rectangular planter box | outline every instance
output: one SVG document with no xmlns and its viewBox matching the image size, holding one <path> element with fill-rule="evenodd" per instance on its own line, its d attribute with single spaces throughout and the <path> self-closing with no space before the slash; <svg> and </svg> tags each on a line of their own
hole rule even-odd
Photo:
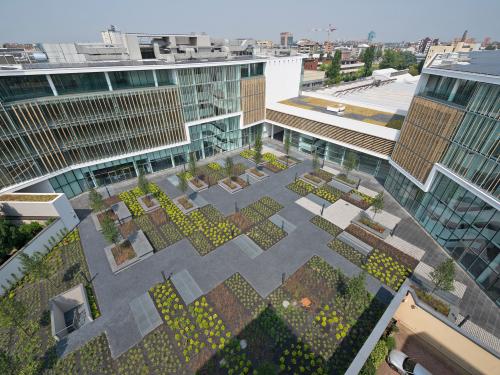
<svg viewBox="0 0 500 375">
<path fill-rule="evenodd" d="M 359 226 L 365 230 L 371 233 L 384 240 L 389 236 L 391 231 L 387 228 L 379 223 L 376 223 L 385 229 L 382 233 L 362 223 L 361 220 L 362 217 L 359 215 L 354 218 L 351 222 L 352 223 Z"/>
<path fill-rule="evenodd" d="M 232 194 L 233 194 L 243 189 L 239 184 L 233 181 L 232 182 L 236 187 L 232 189 L 222 181 L 226 180 L 227 179 L 223 179 L 218 182 L 218 185 L 228 192 Z"/>
<path fill-rule="evenodd" d="M 140 230 L 128 238 L 134 251 L 137 256 L 132 259 L 128 260 L 119 265 L 117 265 L 111 250 L 116 246 L 114 245 L 107 246 L 104 250 L 112 271 L 115 274 L 152 255 L 153 253 L 153 248 L 142 230 Z M 119 244 L 123 243 L 126 240 L 122 240 Z"/>
<path fill-rule="evenodd" d="M 261 180 L 265 179 L 266 178 L 270 176 L 265 172 L 261 170 L 258 171 L 263 174 L 261 175 L 263 176 L 259 176 L 253 173 L 251 170 L 255 168 L 248 168 L 250 169 L 246 169 L 245 172 L 246 174 L 255 179 L 260 181 Z"/>
<path fill-rule="evenodd" d="M 289 168 L 294 166 L 299 163 L 295 160 L 291 157 L 289 157 L 288 162 L 288 166 L 287 164 L 286 157 L 282 157 L 285 159 L 283 161 L 281 158 L 277 158 L 276 160 Z"/>
<path fill-rule="evenodd" d="M 193 201 L 191 199 L 187 198 L 188 197 L 184 195 L 173 199 L 174 204 L 185 214 L 186 214 L 197 209 L 198 209 L 198 205 Z M 192 207 L 187 209 L 178 201 L 185 196 L 192 205 Z"/>
<path fill-rule="evenodd" d="M 188 185 L 192 190 L 196 192 L 200 192 L 209 188 L 208 184 L 203 181 L 204 180 L 198 179 L 198 183 L 203 186 L 199 187 L 198 187 L 190 180 L 188 181 Z"/>
<path fill-rule="evenodd" d="M 152 194 L 149 194 L 142 196 L 137 199 L 139 203 L 145 212 L 151 212 L 159 208 L 160 206 L 160 204 L 157 199 L 152 196 Z M 153 206 L 149 207 L 144 203 L 143 198 L 147 197 L 145 196 L 149 196 L 150 197 L 152 202 L 153 202 Z"/>
<path fill-rule="evenodd" d="M 334 180 L 347 186 L 352 188 L 353 189 L 357 189 L 358 185 L 359 185 L 360 179 L 356 177 L 348 178 L 351 180 L 355 181 L 355 183 L 353 184 L 347 182 L 338 177 L 338 175 L 334 175 L 333 178 Z"/>
<path fill-rule="evenodd" d="M 318 188 L 325 184 L 326 182 L 322 179 L 318 177 L 318 180 L 319 178 L 320 182 L 315 182 L 306 178 L 305 176 L 311 173 L 305 173 L 299 176 L 299 178 L 303 181 L 309 184 L 314 186 L 314 187 Z"/>
</svg>

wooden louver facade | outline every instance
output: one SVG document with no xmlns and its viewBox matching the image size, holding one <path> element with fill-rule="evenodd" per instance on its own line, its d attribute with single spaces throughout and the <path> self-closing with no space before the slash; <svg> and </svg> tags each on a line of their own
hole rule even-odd
<svg viewBox="0 0 500 375">
<path fill-rule="evenodd" d="M 447 149 L 452 137 L 463 118 L 464 111 L 458 108 L 442 104 L 436 101 L 420 97 L 415 97 L 412 102 L 408 114 L 405 119 L 400 136 L 392 156 L 392 159 L 420 182 L 424 184 L 434 164 L 440 161 Z"/>
<path fill-rule="evenodd" d="M 265 76 L 257 76 L 259 77 L 247 78 L 241 79 L 241 107 L 243 114 L 243 124 L 246 125 L 254 123 L 259 121 L 263 121 L 266 113 L 265 108 Z"/>
<path fill-rule="evenodd" d="M 390 155 L 394 147 L 395 142 L 393 141 L 355 131 L 308 119 L 272 110 L 267 109 L 266 114 L 266 118 L 277 123 L 282 124 L 286 127 L 299 132 L 304 131 L 330 139 L 334 142 L 338 141 L 349 144 L 384 155 Z"/>
<path fill-rule="evenodd" d="M 0 107 L 0 187 L 23 181 L 63 169 L 72 165 L 111 157 L 132 152 L 181 143 L 187 141 L 182 108 L 178 89 L 174 87 L 159 87 L 140 90 L 45 98 L 20 102 L 16 102 Z"/>
</svg>

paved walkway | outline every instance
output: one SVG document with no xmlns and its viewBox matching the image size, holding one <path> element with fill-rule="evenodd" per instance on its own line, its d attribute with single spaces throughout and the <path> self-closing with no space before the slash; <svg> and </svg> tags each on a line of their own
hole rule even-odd
<svg viewBox="0 0 500 375">
<path fill-rule="evenodd" d="M 293 202 L 303 202 L 305 206 L 317 205 L 285 188 L 293 180 L 296 173 L 300 174 L 310 170 L 310 161 L 305 161 L 290 169 L 277 174 L 270 173 L 270 177 L 241 191 L 236 195 L 231 195 L 218 187 L 213 187 L 198 194 L 201 198 L 217 207 L 225 216 L 235 211 L 235 201 L 240 209 L 267 194 L 284 206 L 278 215 L 296 228 L 270 249 L 252 258 L 232 241 L 225 244 L 204 257 L 200 256 L 186 238 L 117 275 L 111 273 L 103 251 L 106 244 L 101 234 L 97 232 L 88 213 L 88 193 L 73 199 L 72 203 L 82 220 L 79 227 L 82 243 L 91 274 L 96 277 L 93 281 L 102 316 L 61 349 L 66 353 L 75 350 L 89 339 L 105 331 L 108 337 L 113 357 L 117 357 L 143 339 L 129 305 L 132 300 L 142 295 L 154 285 L 163 281 L 162 271 L 166 275 L 174 274 L 186 269 L 204 294 L 238 271 L 264 298 L 281 284 L 282 273 L 289 277 L 314 255 L 320 256 L 333 266 L 340 269 L 348 276 L 357 275 L 361 270 L 342 256 L 327 247 L 330 235 L 308 221 L 316 214 Z M 424 261 L 430 252 L 431 258 L 443 259 L 442 251 L 434 243 L 386 193 L 386 211 L 403 219 L 395 232 L 398 237 L 418 247 L 423 247 L 426 251 Z M 182 195 L 163 172 L 150 177 L 171 197 Z M 366 282 L 367 290 L 388 301 L 392 295 L 378 280 L 368 275 Z M 372 176 L 358 174 L 362 179 L 362 185 L 374 191 L 380 191 L 381 187 Z M 121 182 L 109 188 L 114 195 L 135 186 L 136 180 Z M 480 316 L 472 315 L 471 320 L 480 323 L 490 320 L 490 315 Z M 233 161 L 252 165 L 246 159 L 236 156 Z M 479 296 L 483 294 L 476 285 L 475 290 Z M 468 284 L 465 299 L 471 288 Z M 471 310 L 464 308 L 464 316 Z M 485 296 L 490 307 L 493 303 Z M 305 157 L 301 154 L 292 156 Z"/>
</svg>

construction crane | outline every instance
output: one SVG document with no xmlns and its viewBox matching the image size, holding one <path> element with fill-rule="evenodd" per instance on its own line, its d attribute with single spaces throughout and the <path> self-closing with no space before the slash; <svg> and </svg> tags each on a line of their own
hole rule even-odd
<svg viewBox="0 0 500 375">
<path fill-rule="evenodd" d="M 314 28 L 310 30 L 313 32 L 326 32 L 327 34 L 327 41 L 330 42 L 330 34 L 337 30 L 331 23 L 330 25 L 329 23 L 328 28 Z"/>
</svg>

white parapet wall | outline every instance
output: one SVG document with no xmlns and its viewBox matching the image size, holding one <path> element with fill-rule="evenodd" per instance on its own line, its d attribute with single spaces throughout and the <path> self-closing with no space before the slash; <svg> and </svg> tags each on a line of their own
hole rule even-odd
<svg viewBox="0 0 500 375">
<path fill-rule="evenodd" d="M 302 65 L 303 56 L 289 56 L 287 57 L 280 57 L 269 59 L 266 63 L 265 71 L 266 85 L 266 105 L 298 96 L 300 92 Z"/>
<path fill-rule="evenodd" d="M 74 229 L 78 225 L 79 220 L 68 199 L 64 194 L 56 193 L 46 194 L 24 193 L 14 193 L 8 194 L 0 195 L 0 206 L 4 215 L 13 219 L 34 218 L 55 219 L 52 223 L 44 229 L 13 256 L 0 266 L 0 295 L 4 294 L 4 287 L 8 289 L 11 283 L 17 278 L 21 278 L 23 274 L 21 270 L 21 263 L 19 255 L 23 253 L 30 256 L 37 252 L 45 253 L 50 248 L 66 233 Z"/>
</svg>

